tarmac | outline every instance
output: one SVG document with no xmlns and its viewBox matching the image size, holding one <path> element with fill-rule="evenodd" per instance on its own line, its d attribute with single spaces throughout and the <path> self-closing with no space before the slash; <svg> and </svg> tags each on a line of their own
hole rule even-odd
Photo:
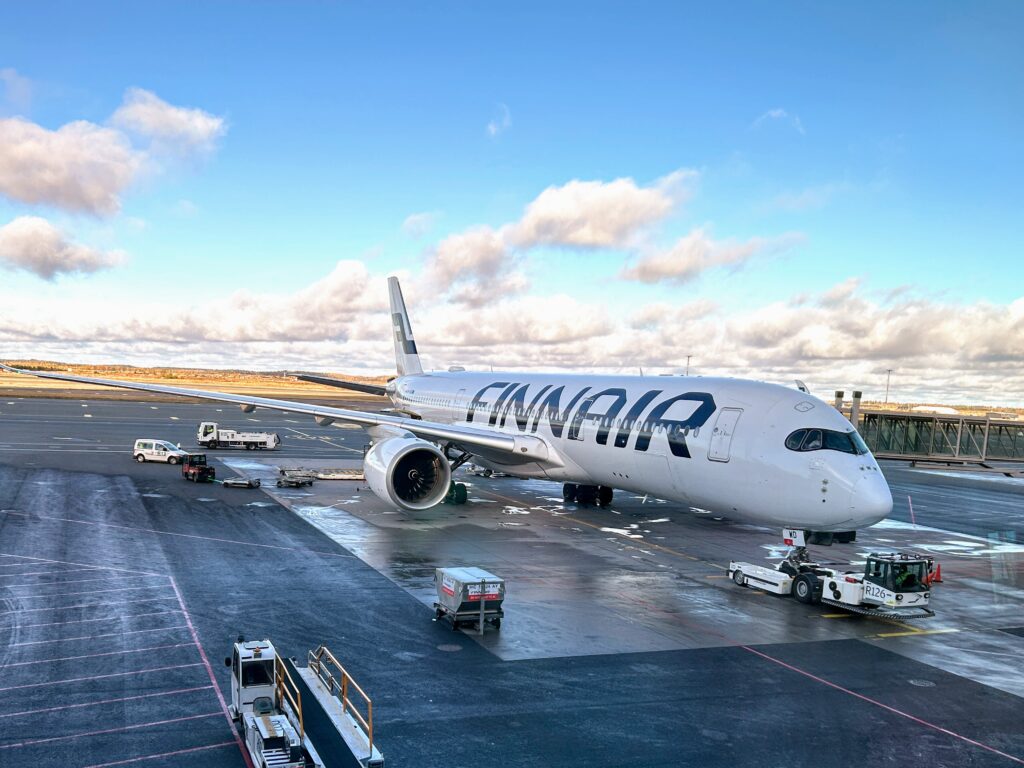
<svg viewBox="0 0 1024 768">
<path fill-rule="evenodd" d="M 934 588 L 935 618 L 912 623 L 871 619 L 738 587 L 724 576 L 730 559 L 768 563 L 782 552 L 779 532 L 729 520 L 714 513 L 619 492 L 609 509 L 563 505 L 557 484 L 506 478 L 459 477 L 470 485 L 470 503 L 407 515 L 388 508 L 358 481 L 319 481 L 307 489 L 274 488 L 277 466 L 357 467 L 367 439 L 363 430 L 316 426 L 310 418 L 212 405 L 0 398 L 0 765 L 93 768 L 121 765 L 244 766 L 240 744 L 223 706 L 230 678 L 222 662 L 236 636 L 271 639 L 284 654 L 300 659 L 324 642 L 373 699 L 375 740 L 390 766 L 828 766 L 853 765 L 1004 766 L 1024 764 L 1024 573 L 1024 480 L 883 464 L 896 501 L 892 517 L 849 544 L 814 549 L 820 559 L 857 566 L 870 551 L 909 549 L 930 553 L 941 563 L 944 583 Z M 130 446 L 137 437 L 161 438 L 194 448 L 195 426 L 202 420 L 279 432 L 284 442 L 276 452 L 209 452 L 221 478 L 237 474 L 261 477 L 260 490 L 188 484 L 173 466 L 133 463 Z M 476 564 L 507 579 L 503 627 L 479 635 L 434 620 L 434 567 Z"/>
</svg>

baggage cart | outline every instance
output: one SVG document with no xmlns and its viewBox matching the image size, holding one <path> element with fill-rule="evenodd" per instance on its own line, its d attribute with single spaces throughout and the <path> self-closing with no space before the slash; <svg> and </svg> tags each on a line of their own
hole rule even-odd
<svg viewBox="0 0 1024 768">
<path fill-rule="evenodd" d="M 446 619 L 451 622 L 453 631 L 458 630 L 461 624 L 473 624 L 477 626 L 479 633 L 483 635 L 485 623 L 489 623 L 499 630 L 504 613 L 502 606 L 505 594 L 505 583 L 503 579 L 482 569 L 474 567 L 435 568 L 435 581 L 438 599 L 434 604 L 436 619 Z"/>
</svg>

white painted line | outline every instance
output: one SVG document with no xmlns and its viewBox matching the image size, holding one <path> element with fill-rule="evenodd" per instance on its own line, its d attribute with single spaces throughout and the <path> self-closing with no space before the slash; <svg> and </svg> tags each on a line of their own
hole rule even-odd
<svg viewBox="0 0 1024 768">
<path fill-rule="evenodd" d="M 19 662 L 7 664 L 6 667 L 27 666 L 31 665 L 92 658 L 147 652 L 157 650 L 161 650 L 191 646 L 192 642 L 188 642 L 135 649 L 72 656 L 44 659 L 40 660 Z"/>
<path fill-rule="evenodd" d="M 19 584 L 9 584 L 1 585 L 5 588 L 32 587 L 83 583 L 110 580 L 118 579 L 139 578 L 138 576 L 132 575 L 115 575 L 92 579 L 68 580 Z M 155 574 L 152 578 L 167 578 Z"/>
<path fill-rule="evenodd" d="M 128 569 L 105 565 L 90 564 L 78 562 L 57 560 L 30 556 L 19 555 L 11 553 L 0 553 L 1 557 L 15 558 L 47 563 L 93 567 L 104 570 L 108 570 L 152 576 L 163 575 L 150 572 Z M 4 512 L 14 512 L 17 510 L 1 510 Z"/>
<path fill-rule="evenodd" d="M 4 687 L 0 688 L 0 692 L 30 688 L 57 686 L 72 683 L 137 675 L 179 669 L 203 666 L 202 662 L 195 662 L 186 664 L 171 665 L 154 668 L 80 677 L 58 680 L 50 680 Z"/>
<path fill-rule="evenodd" d="M 138 630 L 89 636 L 84 636 L 68 638 L 53 638 L 45 640 L 14 643 L 9 647 L 20 647 L 70 641 L 87 640 L 91 640 L 109 637 L 120 637 L 124 635 L 137 634 L 153 632 L 167 632 L 182 629 L 188 629 L 187 625 L 177 625 L 177 626 Z"/>
<path fill-rule="evenodd" d="M 219 711 L 197 715 L 193 715 L 133 725 L 124 726 L 116 728 L 37 739 L 0 746 L 0 749 L 10 749 L 78 738 L 95 736 L 121 732 L 197 719 L 207 718 L 219 715 Z"/>
<path fill-rule="evenodd" d="M 185 754 L 227 747 L 235 745 L 237 741 L 226 741 L 218 743 L 188 748 L 161 753 L 154 754 L 87 766 L 84 768 L 112 768 L 123 765 L 144 761 L 165 758 Z M 246 767 L 252 768 L 251 761 L 247 754 L 242 754 L 246 759 Z"/>
<path fill-rule="evenodd" d="M 164 585 L 151 585 L 149 586 L 133 587 L 104 590 L 99 590 L 64 593 L 59 593 L 40 595 L 24 595 L 16 597 L 19 600 L 27 600 L 44 598 L 49 599 L 55 597 L 72 596 L 76 595 L 108 593 L 112 592 L 133 591 L 143 589 L 152 589 L 163 588 Z"/>
<path fill-rule="evenodd" d="M 61 575 L 66 573 L 85 572 L 95 572 L 101 569 L 93 568 L 82 568 L 80 569 L 74 569 L 63 571 L 57 571 L 35 572 L 22 573 L 0 574 L 0 578 L 7 577 L 19 577 L 41 575 Z M 25 565 L 23 564 L 14 564 L 17 565 Z M 42 582 L 40 583 L 44 584 L 47 582 Z"/>
<path fill-rule="evenodd" d="M 83 414 L 84 418 L 92 418 L 92 415 L 87 413 L 88 414 Z"/>
<path fill-rule="evenodd" d="M 112 623 L 127 619 L 152 616 L 175 614 L 180 613 L 179 609 L 123 616 L 105 617 L 100 618 L 75 620 L 56 622 L 27 625 L 19 625 L 19 630 L 23 629 L 53 626 L 60 626 L 74 624 L 101 622 L 108 622 Z"/>
<path fill-rule="evenodd" d="M 160 696 L 168 696 L 195 692 L 212 688 L 208 685 L 165 692 L 157 692 L 90 702 L 37 709 L 11 713 L 0 714 L 0 718 L 6 718 L 39 714 L 75 708 L 98 706 L 109 703 L 117 703 Z M 233 742 L 226 742 L 232 745 Z"/>
<path fill-rule="evenodd" d="M 58 611 L 82 608 L 92 608 L 118 606 L 133 604 L 176 599 L 172 596 L 114 602 L 109 602 L 63 606 L 50 606 L 34 609 L 19 609 L 10 611 L 0 612 L 0 616 L 11 614 L 20 614 L 32 612 L 51 611 Z"/>
<path fill-rule="evenodd" d="M 179 417 L 175 416 L 171 416 L 170 419 L 173 420 L 179 420 Z"/>
</svg>

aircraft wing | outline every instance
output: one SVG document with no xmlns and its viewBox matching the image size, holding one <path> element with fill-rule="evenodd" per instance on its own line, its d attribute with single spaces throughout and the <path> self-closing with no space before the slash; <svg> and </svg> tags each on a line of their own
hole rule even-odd
<svg viewBox="0 0 1024 768">
<path fill-rule="evenodd" d="M 239 405 L 245 413 L 257 408 L 309 415 L 323 425 L 335 422 L 351 423 L 369 427 L 382 426 L 399 428 L 427 440 L 449 442 L 471 453 L 478 448 L 504 453 L 520 460 L 546 461 L 550 458 L 546 442 L 535 436 L 506 434 L 477 428 L 437 423 L 397 416 L 313 405 L 305 403 L 136 382 L 93 378 L 53 372 L 40 372 L 13 368 L 0 362 L 0 369 L 12 373 L 71 382 L 158 393 Z"/>
<path fill-rule="evenodd" d="M 337 387 L 374 395 L 387 396 L 387 391 L 385 387 L 355 382 L 350 382 L 328 377 L 302 373 L 293 375 L 299 380 L 329 386 Z"/>
</svg>

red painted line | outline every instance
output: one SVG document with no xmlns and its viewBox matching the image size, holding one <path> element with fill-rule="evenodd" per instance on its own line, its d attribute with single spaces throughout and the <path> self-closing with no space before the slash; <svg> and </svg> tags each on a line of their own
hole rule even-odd
<svg viewBox="0 0 1024 768">
<path fill-rule="evenodd" d="M 235 741 L 226 741 L 220 743 L 209 745 L 190 748 L 155 754 L 87 766 L 84 768 L 107 768 L 143 761 L 157 759 L 189 753 L 226 747 L 234 745 Z"/>
<path fill-rule="evenodd" d="M 888 705 L 794 666 L 748 646 L 742 645 L 739 647 L 766 660 L 834 689 L 847 694 L 923 726 L 1008 759 L 1018 764 L 1024 765 L 1024 760 L 930 722 Z"/>
<path fill-rule="evenodd" d="M 219 543 L 299 552 L 345 558 L 355 558 L 355 556 L 348 553 L 344 553 L 315 550 L 254 542 L 228 539 L 139 527 L 110 523 L 40 515 L 8 510 L 4 514 L 47 520 L 94 526 L 115 528 L 133 531 L 188 538 Z"/>
<path fill-rule="evenodd" d="M 189 646 L 192 643 L 178 643 L 137 649 L 123 650 L 65 657 L 51 658 L 33 661 L 26 661 L 6 664 L 5 667 L 12 667 L 32 665 L 46 663 L 54 663 L 64 661 L 130 654 Z"/>
<path fill-rule="evenodd" d="M 193 641 L 200 655 L 220 704 L 222 712 L 233 735 L 238 748 L 244 759 L 247 768 L 254 768 L 249 752 L 244 745 L 231 717 L 212 668 L 206 655 L 199 641 L 198 636 L 175 579 L 173 577 L 169 577 L 183 614 Z"/>
<path fill-rule="evenodd" d="M 169 631 L 188 628 L 184 625 L 176 625 L 176 626 L 112 633 L 89 636 L 83 636 L 68 638 L 58 638 L 46 640 L 24 642 L 11 644 L 11 647 L 19 647 L 23 646 L 47 644 L 61 642 L 83 640 L 90 640 L 108 637 L 120 637 L 126 635 L 153 632 Z"/>
<path fill-rule="evenodd" d="M 0 585 L 0 588 L 31 587 L 48 586 L 57 586 L 65 584 L 73 584 L 100 581 L 120 579 L 139 578 L 146 578 L 134 575 L 116 575 L 105 577 L 90 579 L 82 579 L 46 582 L 41 582 L 21 584 L 6 584 Z M 155 575 L 153 577 L 165 578 L 167 577 Z M 53 593 L 53 595 L 57 595 L 61 593 Z"/>
<path fill-rule="evenodd" d="M 53 686 L 71 683 L 128 676 L 201 666 L 201 662 L 166 666 L 154 668 L 90 676 L 17 685 L 0 688 L 0 692 L 22 689 Z"/>
<path fill-rule="evenodd" d="M 96 608 L 150 602 L 175 599 L 174 595 L 165 597 L 152 598 L 114 602 L 87 604 L 82 604 L 66 606 L 50 606 L 34 609 L 19 609 L 12 611 L 0 612 L 0 616 L 11 614 L 19 614 L 32 612 L 68 610 L 82 608 Z"/>
<path fill-rule="evenodd" d="M 15 599 L 22 600 L 58 597 L 91 594 L 96 594 L 113 592 L 130 591 L 144 589 L 159 588 L 161 585 L 146 585 L 148 586 L 121 588 L 105 590 L 96 590 L 76 592 L 57 593 L 46 595 L 19 595 Z"/>
<path fill-rule="evenodd" d="M 39 739 L 35 739 L 6 745 L 0 745 L 0 749 L 11 749 L 58 741 L 97 736 L 134 730 L 211 717 L 219 715 L 218 711 L 207 713 L 120 727 Z"/>
<path fill-rule="evenodd" d="M 107 617 L 92 619 L 87 619 L 27 625 L 18 625 L 18 629 L 34 628 L 52 626 L 61 626 L 65 625 L 106 621 L 112 622 L 117 620 L 151 616 L 181 613 L 178 609 L 177 610 L 164 611 L 124 616 Z"/>
<path fill-rule="evenodd" d="M 91 707 L 111 703 L 115 703 L 155 697 L 162 697 L 207 690 L 212 686 L 200 686 L 191 688 L 182 689 L 166 692 L 162 691 L 132 696 L 93 701 L 77 704 L 65 705 L 4 714 L 0 714 L 0 718 L 6 718 L 39 714 L 75 708 Z"/>
<path fill-rule="evenodd" d="M 65 561 L 43 558 L 5 553 L 0 553 L 0 556 L 29 560 L 37 562 L 67 565 L 87 566 L 105 570 L 109 570 L 146 575 L 161 575 L 150 572 L 135 570 L 104 565 L 99 565 L 69 561 Z M 7 515 L 15 512 L 12 510 L 4 510 Z"/>
</svg>

